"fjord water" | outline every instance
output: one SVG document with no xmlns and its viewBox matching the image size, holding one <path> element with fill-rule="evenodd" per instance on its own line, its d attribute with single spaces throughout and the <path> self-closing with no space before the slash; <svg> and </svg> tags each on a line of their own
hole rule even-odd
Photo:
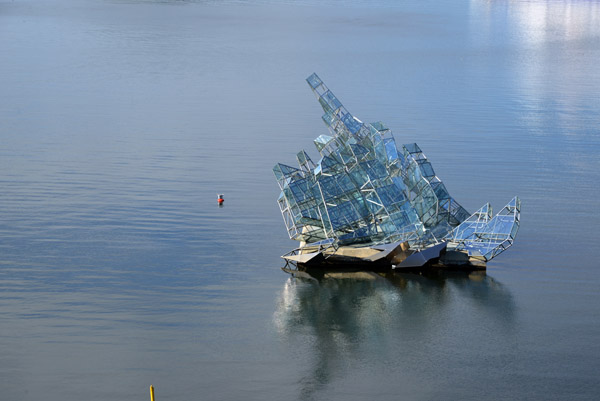
<svg viewBox="0 0 600 401">
<path fill-rule="evenodd" d="M 600 4 L 595 1 L 530 1 L 298 2 L 91 0 L 77 1 L 1 0 L 0 9 L 0 400 L 148 400 L 148 385 L 155 385 L 157 400 L 570 399 L 594 399 L 600 392 L 600 308 L 598 258 L 600 138 Z M 282 273 L 280 256 L 296 245 L 289 241 L 275 201 L 278 191 L 271 169 L 277 161 L 293 165 L 296 152 L 304 148 L 317 159 L 312 140 L 326 131 L 319 106 L 303 79 L 316 71 L 352 113 L 364 121 L 383 121 L 393 130 L 398 144 L 418 142 L 452 195 L 472 213 L 489 200 L 497 211 L 516 194 L 522 198 L 522 225 L 514 247 L 491 262 L 486 276 L 454 275 L 432 278 L 402 274 L 389 279 L 331 279 L 318 282 L 295 280 Z M 225 193 L 225 207 L 217 207 L 216 193 Z"/>
</svg>

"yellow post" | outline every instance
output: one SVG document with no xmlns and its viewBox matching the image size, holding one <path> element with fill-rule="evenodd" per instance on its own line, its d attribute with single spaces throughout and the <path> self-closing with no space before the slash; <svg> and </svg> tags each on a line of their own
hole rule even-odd
<svg viewBox="0 0 600 401">
<path fill-rule="evenodd" d="M 154 396 L 154 389 L 153 385 L 150 385 L 150 393 L 151 401 L 155 401 Z"/>
</svg>

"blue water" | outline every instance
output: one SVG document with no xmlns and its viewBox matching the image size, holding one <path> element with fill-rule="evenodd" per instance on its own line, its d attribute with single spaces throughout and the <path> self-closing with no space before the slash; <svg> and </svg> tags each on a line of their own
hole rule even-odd
<svg viewBox="0 0 600 401">
<path fill-rule="evenodd" d="M 597 253 L 600 190 L 600 4 L 596 1 L 459 1 L 453 2 L 225 1 L 14 0 L 0 4 L 0 400 L 149 400 L 148 385 L 155 385 L 157 400 L 282 400 L 595 399 L 600 391 L 600 278 Z M 293 280 L 280 271 L 280 255 L 292 249 L 275 200 L 279 192 L 270 168 L 277 162 L 292 164 L 301 148 L 317 158 L 311 140 L 326 131 L 319 106 L 303 79 L 316 71 L 352 113 L 365 121 L 384 121 L 393 131 L 398 143 L 418 142 L 452 195 L 470 212 L 490 201 L 497 211 L 516 194 L 523 200 L 521 228 L 515 246 L 490 263 L 487 275 L 454 275 L 432 278 L 402 274 L 392 279 L 338 278 L 316 282 Z M 225 207 L 217 207 L 216 193 L 225 193 Z"/>
</svg>

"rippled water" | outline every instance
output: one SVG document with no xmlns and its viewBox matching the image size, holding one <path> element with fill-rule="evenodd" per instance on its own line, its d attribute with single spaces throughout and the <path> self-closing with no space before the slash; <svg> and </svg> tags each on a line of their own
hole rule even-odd
<svg viewBox="0 0 600 401">
<path fill-rule="evenodd" d="M 600 4 L 595 1 L 459 1 L 447 6 L 434 2 L 355 2 L 68 1 L 0 1 L 0 340 L 0 398 L 8 400 L 147 399 L 149 384 L 155 385 L 157 400 L 238 399 L 360 400 L 375 399 L 594 399 L 600 391 L 600 308 L 597 242 L 600 157 Z M 354 115 L 366 121 L 382 120 L 393 129 L 398 143 L 418 142 L 455 198 L 472 212 L 489 200 L 497 211 L 516 194 L 523 198 L 522 225 L 515 246 L 489 264 L 488 275 L 338 277 L 315 281 L 293 280 L 280 271 L 280 255 L 295 246 L 288 238 L 275 201 L 278 190 L 270 169 L 277 162 L 293 164 L 295 152 L 303 148 L 315 155 L 311 140 L 325 132 L 318 104 L 303 80 L 315 70 Z M 225 207 L 217 208 L 216 193 L 225 193 Z"/>
</svg>

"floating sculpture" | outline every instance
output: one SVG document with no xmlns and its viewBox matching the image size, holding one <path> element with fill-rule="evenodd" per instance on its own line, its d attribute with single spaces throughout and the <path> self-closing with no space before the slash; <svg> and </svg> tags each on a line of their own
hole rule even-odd
<svg viewBox="0 0 600 401">
<path fill-rule="evenodd" d="M 476 268 L 485 268 L 485 263 L 511 246 L 519 228 L 520 200 L 516 196 L 493 218 L 491 205 L 487 204 L 471 215 L 452 197 L 417 144 L 407 144 L 398 147 L 390 130 L 381 122 L 368 124 L 351 115 L 315 73 L 306 79 L 325 112 L 323 119 L 331 134 L 320 136 L 313 141 L 321 157 L 316 165 L 304 150 L 297 153 L 298 168 L 278 163 L 273 169 L 281 191 L 278 202 L 290 239 L 300 241 L 300 247 L 283 256 L 288 261 L 299 267 L 310 266 L 347 266 L 351 264 L 363 268 L 377 270 L 395 268 L 419 268 L 426 266 Z"/>
</svg>

